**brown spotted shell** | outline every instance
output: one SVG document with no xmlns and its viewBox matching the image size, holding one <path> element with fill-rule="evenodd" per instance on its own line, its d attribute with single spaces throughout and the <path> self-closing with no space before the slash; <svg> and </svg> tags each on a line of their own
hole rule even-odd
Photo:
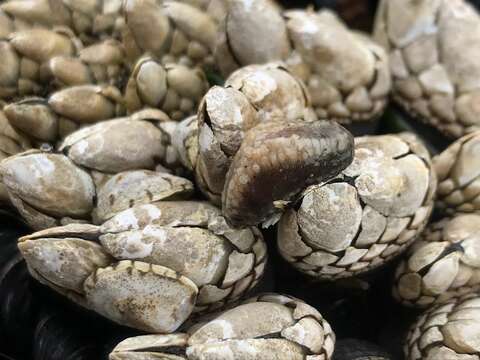
<svg viewBox="0 0 480 360">
<path fill-rule="evenodd" d="M 278 228 L 278 247 L 281 255 L 298 270 L 311 276 L 323 279 L 333 279 L 352 276 L 380 266 L 404 251 L 424 228 L 431 214 L 436 186 L 436 178 L 431 166 L 429 154 L 425 148 L 413 134 L 369 136 L 355 138 L 355 156 L 352 164 L 333 180 L 313 186 L 305 191 L 297 206 L 286 211 L 280 221 Z"/>
<path fill-rule="evenodd" d="M 410 113 L 424 122 L 438 129 L 450 137 L 457 138 L 479 128 L 480 122 L 478 102 L 480 98 L 480 66 L 476 60 L 480 51 L 480 17 L 473 7 L 465 1 L 433 0 L 423 1 L 383 0 L 380 5 L 375 26 L 375 38 L 389 52 L 391 73 L 393 77 L 393 90 L 394 100 Z"/>
<path fill-rule="evenodd" d="M 202 311 L 217 308 L 237 300 L 256 285 L 262 276 L 266 262 L 266 247 L 261 234 L 256 228 L 234 229 L 227 225 L 219 209 L 205 202 L 191 201 L 162 201 L 133 207 L 117 214 L 101 226 L 100 241 L 106 251 L 116 258 L 135 260 L 166 266 L 191 279 L 200 288 L 195 311 Z"/>
<path fill-rule="evenodd" d="M 18 246 L 27 264 L 29 271 L 34 278 L 80 305 L 88 308 L 124 326 L 129 326 L 140 330 L 158 333 L 167 333 L 175 331 L 189 316 L 195 303 L 198 290 L 194 283 L 187 278 L 166 267 L 138 261 L 116 261 L 94 240 L 98 238 L 99 230 L 96 226 L 84 224 L 71 224 L 66 226 L 48 229 L 20 238 Z"/>
<path fill-rule="evenodd" d="M 240 305 L 217 316 L 203 324 L 190 329 L 187 334 L 180 333 L 168 335 L 148 335 L 129 338 L 118 344 L 110 355 L 111 360 L 148 358 L 183 359 L 193 360 L 210 359 L 271 359 L 286 360 L 319 359 L 330 360 L 334 350 L 335 336 L 330 326 L 316 309 L 303 302 L 292 297 L 274 294 L 264 294 L 251 299 Z"/>
<path fill-rule="evenodd" d="M 324 121 L 287 121 L 283 122 L 269 122 L 261 123 L 246 133 L 243 141 L 231 164 L 226 177 L 222 198 L 222 211 L 229 222 L 235 226 L 256 225 L 265 221 L 272 220 L 282 212 L 287 203 L 294 200 L 309 185 L 330 179 L 335 176 L 352 162 L 353 154 L 353 138 L 348 132 L 336 123 Z"/>
<path fill-rule="evenodd" d="M 477 292 L 472 292 L 457 298 L 452 299 L 446 303 L 432 307 L 427 310 L 422 314 L 411 328 L 406 339 L 404 350 L 406 360 L 435 360 L 439 359 L 452 360 L 479 360 L 480 344 L 478 338 L 478 334 L 480 330 L 478 319 L 480 318 L 480 298 Z"/>
<path fill-rule="evenodd" d="M 459 139 L 452 144 L 444 151 L 433 159 L 434 165 L 439 179 L 438 194 L 436 205 L 442 211 L 448 214 L 460 212 L 468 213 L 475 212 L 480 212 L 480 131 L 465 136 Z"/>
<path fill-rule="evenodd" d="M 426 307 L 432 304 L 441 303 L 475 289 L 480 289 L 480 214 L 458 214 L 452 218 L 446 218 L 429 226 L 420 237 L 419 241 L 415 243 L 408 256 L 397 268 L 393 292 L 396 298 L 404 304 L 419 307 Z"/>
</svg>

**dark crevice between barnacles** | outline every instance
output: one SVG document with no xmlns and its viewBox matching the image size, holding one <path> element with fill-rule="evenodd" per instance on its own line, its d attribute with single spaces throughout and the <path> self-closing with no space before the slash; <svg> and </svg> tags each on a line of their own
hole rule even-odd
<svg viewBox="0 0 480 360">
<path fill-rule="evenodd" d="M 423 277 L 427 274 L 431 267 L 440 260 L 445 257 L 452 253 L 459 252 L 463 254 L 465 253 L 465 249 L 462 247 L 461 242 L 459 243 L 454 243 L 450 245 L 442 251 L 442 253 L 435 258 L 431 263 L 418 271 L 418 274 Z"/>
</svg>

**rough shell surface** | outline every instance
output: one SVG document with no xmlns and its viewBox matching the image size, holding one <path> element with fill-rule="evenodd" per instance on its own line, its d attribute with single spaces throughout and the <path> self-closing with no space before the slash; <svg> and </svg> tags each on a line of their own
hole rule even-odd
<svg viewBox="0 0 480 360">
<path fill-rule="evenodd" d="M 162 201 L 149 204 L 135 206 L 116 215 L 102 225 L 100 241 L 106 250 L 115 258 L 137 260 L 169 267 L 192 280 L 200 289 L 195 311 L 204 311 L 211 308 L 217 308 L 228 302 L 236 301 L 256 285 L 263 274 L 267 258 L 266 247 L 260 232 L 256 228 L 234 229 L 227 225 L 219 209 L 205 202 L 189 201 Z"/>
<path fill-rule="evenodd" d="M 222 197 L 222 210 L 226 219 L 235 226 L 255 225 L 268 220 L 282 212 L 285 204 L 296 199 L 300 192 L 310 185 L 330 179 L 335 176 L 352 162 L 353 154 L 353 140 L 351 135 L 344 129 L 336 123 L 324 121 L 307 122 L 303 121 L 294 121 L 290 122 L 263 122 L 247 132 L 240 148 L 234 157 L 227 174 Z M 273 182 L 276 186 L 272 187 Z"/>
<path fill-rule="evenodd" d="M 406 260 L 399 264 L 396 272 L 393 293 L 398 300 L 405 304 L 418 307 L 426 307 L 434 303 L 442 303 L 452 298 L 480 288 L 480 214 L 458 214 L 452 218 L 446 218 L 436 223 L 431 224 L 415 244 Z"/>
<path fill-rule="evenodd" d="M 145 262 L 124 260 L 118 262 L 96 241 L 101 234 L 99 227 L 86 224 L 71 224 L 66 226 L 46 229 L 19 239 L 19 248 L 27 263 L 29 271 L 37 280 L 82 305 L 120 324 L 132 327 L 140 330 L 158 333 L 166 333 L 174 331 L 187 319 L 195 306 L 198 289 L 191 280 L 166 267 Z"/>
<path fill-rule="evenodd" d="M 408 334 L 404 347 L 406 360 L 435 360 L 439 359 L 458 360 L 478 360 L 480 351 L 479 335 L 480 331 L 478 319 L 480 318 L 480 299 L 478 293 L 473 292 L 451 300 L 443 304 L 432 307 L 425 311 L 411 328 Z"/>
<path fill-rule="evenodd" d="M 450 137 L 457 138 L 478 129 L 480 125 L 479 108 L 480 85 L 479 80 L 480 66 L 476 60 L 480 50 L 480 17 L 473 6 L 462 0 L 435 0 L 421 1 L 385 0 L 380 3 L 375 26 L 375 39 L 388 50 L 390 58 L 390 66 L 393 78 L 393 92 L 395 101 L 414 116 L 438 129 Z"/>
<path fill-rule="evenodd" d="M 299 300 L 285 296 L 273 294 L 265 294 L 249 300 L 245 303 L 223 313 L 199 327 L 190 329 L 189 334 L 179 334 L 157 336 L 151 335 L 129 338 L 118 344 L 110 355 L 110 359 L 129 359 L 154 358 L 199 360 L 204 359 L 238 359 L 247 360 L 276 358 L 280 360 L 295 359 L 323 359 L 328 360 L 332 358 L 335 342 L 335 336 L 329 325 L 315 309 Z M 177 348 L 177 352 L 172 353 L 171 348 Z"/>
<path fill-rule="evenodd" d="M 286 211 L 280 221 L 278 228 L 278 247 L 282 256 L 298 270 L 311 276 L 323 279 L 332 279 L 351 276 L 376 268 L 402 252 L 413 242 L 426 225 L 433 207 L 433 198 L 436 187 L 436 177 L 432 169 L 428 152 L 414 135 L 406 133 L 398 135 L 370 136 L 355 138 L 355 156 L 352 164 L 336 178 L 328 182 L 312 186 L 306 190 L 297 206 Z"/>
<path fill-rule="evenodd" d="M 96 206 L 93 212 L 93 218 L 95 223 L 100 224 L 122 211 L 137 205 L 163 200 L 178 200 L 185 199 L 191 196 L 194 190 L 194 186 L 192 182 L 186 179 L 163 172 L 157 172 L 149 170 L 133 170 L 119 173 L 113 176 L 101 186 L 97 187 L 96 200 Z"/>
<path fill-rule="evenodd" d="M 225 20 L 219 28 L 216 52 L 217 63 L 224 74 L 231 74 L 235 69 L 252 64 L 262 64 L 274 61 L 284 61 L 292 72 L 304 81 L 311 96 L 311 103 L 319 118 L 339 121 L 345 123 L 373 120 L 383 113 L 391 86 L 391 79 L 387 54 L 384 49 L 377 45 L 365 34 L 358 34 L 348 29 L 332 12 L 324 10 L 317 13 L 312 10 L 295 10 L 285 11 L 272 0 L 261 0 L 253 2 L 245 0 L 236 0 L 230 2 Z"/>
<path fill-rule="evenodd" d="M 444 213 L 451 214 L 461 212 L 465 213 L 480 212 L 480 131 L 465 136 L 459 139 L 452 144 L 444 151 L 433 159 L 439 182 L 436 206 Z"/>
</svg>

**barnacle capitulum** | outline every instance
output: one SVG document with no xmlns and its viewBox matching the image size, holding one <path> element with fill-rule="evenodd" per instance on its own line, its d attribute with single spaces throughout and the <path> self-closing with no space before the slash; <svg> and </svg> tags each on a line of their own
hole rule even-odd
<svg viewBox="0 0 480 360">
<path fill-rule="evenodd" d="M 480 94 L 478 81 L 480 72 L 480 67 L 476 59 L 480 49 L 478 44 L 480 39 L 480 18 L 473 6 L 464 1 L 415 1 L 390 0 L 381 2 L 377 15 L 375 27 L 375 38 L 389 52 L 393 86 L 393 96 L 395 101 L 411 114 L 453 138 L 460 137 L 479 128 L 480 124 L 479 118 L 480 110 L 478 104 Z"/>
<path fill-rule="evenodd" d="M 94 221 L 98 223 L 102 222 L 119 212 L 135 205 L 165 199 L 182 199 L 188 197 L 193 191 L 193 184 L 189 181 L 167 172 L 177 172 L 179 164 L 177 153 L 170 141 L 176 123 L 170 120 L 167 115 L 157 110 L 144 110 L 129 117 L 113 119 L 79 129 L 65 138 L 56 151 L 49 149 L 27 151 L 3 160 L 0 165 L 0 171 L 5 189 L 13 205 L 32 228 L 38 230 L 74 222 Z"/>
<path fill-rule="evenodd" d="M 190 67 L 196 66 L 213 67 L 214 62 L 213 55 L 217 26 L 216 20 L 200 7 L 193 6 L 185 2 L 175 1 L 137 0 L 126 0 L 123 5 L 123 9 L 128 35 L 123 38 L 127 53 L 130 59 L 135 60 L 144 53 L 149 53 L 157 58 L 164 65 L 174 63 Z"/>
<path fill-rule="evenodd" d="M 239 300 L 258 284 L 264 272 L 267 259 L 266 246 L 261 233 L 255 228 L 234 229 L 227 224 L 219 209 L 208 203 L 196 201 L 168 201 L 162 200 L 133 206 L 117 213 L 99 226 L 88 224 L 73 224 L 45 229 L 19 239 L 19 248 L 27 263 L 30 272 L 37 280 L 79 304 L 97 312 L 118 323 L 146 331 L 158 333 L 168 333 L 177 329 L 191 314 L 216 310 Z"/>
<path fill-rule="evenodd" d="M 128 76 L 128 69 L 125 63 L 125 52 L 123 46 L 119 41 L 112 39 L 107 39 L 81 49 L 73 56 L 56 56 L 50 59 L 41 69 L 41 73 L 42 79 L 48 87 L 57 89 L 71 86 L 91 84 L 104 85 L 111 85 L 123 90 Z"/>
<path fill-rule="evenodd" d="M 480 214 L 460 214 L 460 213 L 451 218 L 446 218 L 428 226 L 411 250 L 407 258 L 400 263 L 396 272 L 393 293 L 398 300 L 404 304 L 417 307 L 426 307 L 432 304 L 443 303 L 451 298 L 456 297 L 480 288 L 480 262 L 477 257 L 480 252 Z"/>
<path fill-rule="evenodd" d="M 368 35 L 352 31 L 332 12 L 325 10 L 317 12 L 310 10 L 284 10 L 272 0 L 258 0 L 254 2 L 243 0 L 235 0 L 230 2 L 225 19 L 219 28 L 216 55 L 217 64 L 224 74 L 229 74 L 238 68 L 246 65 L 267 63 L 273 61 L 284 61 L 289 69 L 304 82 L 311 96 L 312 107 L 320 119 L 336 120 L 346 124 L 354 122 L 371 121 L 379 117 L 386 106 L 391 85 L 388 57 L 384 49 L 373 41 Z"/>
<path fill-rule="evenodd" d="M 48 98 L 34 97 L 26 97 L 16 102 L 12 102 L 5 106 L 4 112 L 10 123 L 14 128 L 28 136 L 33 142 L 54 144 L 82 126 L 88 125 L 105 120 L 111 119 L 124 113 L 122 95 L 116 87 L 105 85 L 77 85 L 54 92 Z"/>
<path fill-rule="evenodd" d="M 175 64 L 171 64 L 163 65 L 152 57 L 148 56 L 144 56 L 137 61 L 133 69 L 127 84 L 125 92 L 125 99 L 127 111 L 133 112 L 145 107 L 157 108 L 165 112 L 174 120 L 179 121 L 196 112 L 199 102 L 208 89 L 208 84 L 205 75 L 201 69 L 197 68 L 190 68 L 186 66 Z"/>
<path fill-rule="evenodd" d="M 155 359 L 153 358 L 198 360 L 205 359 L 267 359 L 274 358 L 280 360 L 330 360 L 334 351 L 335 341 L 335 336 L 329 324 L 316 309 L 301 301 L 288 296 L 273 294 L 263 294 L 217 316 L 203 324 L 193 327 L 186 333 L 178 333 L 167 335 L 149 335 L 127 338 L 116 346 L 110 355 L 110 360 Z"/>
<path fill-rule="evenodd" d="M 353 156 L 353 136 L 335 122 L 319 121 L 308 122 L 304 121 L 274 122 L 261 123 L 246 133 L 244 139 L 231 164 L 226 177 L 222 198 L 222 211 L 229 222 L 236 226 L 255 225 L 277 218 L 284 211 L 283 205 L 294 200 L 307 186 L 333 178 L 351 163 Z"/>
<path fill-rule="evenodd" d="M 434 158 L 433 161 L 438 177 L 439 182 L 436 206 L 443 212 L 447 214 L 480 212 L 480 133 L 478 131 L 464 136 L 453 143 L 445 150 Z"/>
<path fill-rule="evenodd" d="M 401 253 L 412 243 L 425 227 L 433 207 L 433 199 L 436 187 L 436 178 L 432 168 L 428 152 L 413 134 L 404 133 L 399 135 L 369 136 L 355 138 L 355 156 L 352 164 L 333 180 L 315 185 L 305 190 L 297 206 L 287 210 L 281 218 L 278 228 L 278 247 L 281 255 L 298 270 L 316 278 L 325 279 L 334 279 L 352 276 L 379 267 Z"/>
<path fill-rule="evenodd" d="M 435 360 L 439 359 L 458 360 L 476 360 L 480 351 L 480 344 L 478 340 L 478 335 L 480 331 L 478 320 L 480 316 L 480 298 L 477 292 L 471 292 L 471 293 L 452 299 L 446 303 L 437 305 L 428 309 L 422 314 L 411 328 L 406 339 L 404 350 L 405 356 L 407 360 Z"/>
<path fill-rule="evenodd" d="M 109 38 L 120 38 L 121 33 L 124 23 L 123 19 L 120 15 L 122 2 L 121 0 L 103 0 L 92 2 L 80 1 L 82 2 L 73 2 L 66 0 L 55 1 L 54 3 L 42 0 L 31 0 L 27 1 L 17 0 L 11 0 L 3 3 L 0 7 L 0 12 L 4 12 L 8 19 L 10 24 L 10 31 L 36 27 L 48 28 L 48 29 L 61 26 L 71 28 L 75 33 L 84 43 L 89 44 L 96 42 L 100 39 Z"/>
</svg>

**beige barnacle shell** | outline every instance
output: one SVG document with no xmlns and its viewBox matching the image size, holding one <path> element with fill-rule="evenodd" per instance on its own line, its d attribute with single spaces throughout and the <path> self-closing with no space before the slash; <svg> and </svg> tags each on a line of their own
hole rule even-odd
<svg viewBox="0 0 480 360">
<path fill-rule="evenodd" d="M 444 151 L 433 159 L 434 164 L 439 180 L 438 193 L 436 205 L 440 210 L 450 214 L 460 212 L 470 213 L 471 212 L 480 212 L 480 131 L 464 136 L 452 144 Z"/>
<path fill-rule="evenodd" d="M 480 111 L 478 104 L 480 97 L 480 66 L 476 60 L 480 49 L 480 17 L 473 7 L 463 0 L 429 0 L 410 2 L 396 0 L 382 2 L 378 12 L 375 28 L 375 37 L 389 52 L 391 69 L 393 80 L 393 93 L 395 101 L 414 116 L 438 129 L 452 138 L 457 138 L 480 128 Z"/>
<path fill-rule="evenodd" d="M 405 342 L 404 351 L 406 360 L 435 360 L 439 359 L 452 360 L 478 360 L 480 351 L 479 337 L 480 329 L 479 321 L 480 317 L 480 298 L 478 292 L 471 292 L 471 293 L 452 299 L 446 303 L 432 307 L 425 311 L 417 320 L 410 329 Z"/>
<path fill-rule="evenodd" d="M 330 326 L 317 310 L 300 300 L 287 296 L 272 294 L 264 294 L 249 300 L 245 303 L 223 313 L 199 327 L 190 329 L 188 334 L 178 333 L 167 335 L 148 335 L 129 338 L 120 343 L 115 347 L 110 355 L 110 360 L 157 359 L 187 360 L 218 359 L 239 359 L 246 360 L 263 359 L 294 360 L 328 360 L 332 358 L 335 342 L 335 336 Z"/>
<path fill-rule="evenodd" d="M 231 0 L 183 0 L 184 3 L 187 3 L 200 9 L 204 11 L 210 15 L 217 23 L 221 23 L 224 18 L 225 18 L 227 11 L 228 6 Z"/>
<path fill-rule="evenodd" d="M 214 48 L 217 26 L 215 20 L 204 11 L 194 6 L 178 1 L 134 0 L 126 0 L 123 7 L 128 34 L 123 40 L 130 57 L 135 60 L 143 53 L 149 53 L 159 59 L 163 65 L 175 63 L 191 67 L 197 65 L 212 67 L 214 62 L 212 53 Z"/>
<path fill-rule="evenodd" d="M 14 129 L 10 124 L 2 111 L 0 111 L 0 162 L 5 159 L 16 154 L 23 152 L 31 148 L 30 141 L 24 136 Z M 9 201 L 7 189 L 6 189 L 1 180 L 0 181 L 0 203 L 8 203 Z"/>
<path fill-rule="evenodd" d="M 4 109 L 5 114 L 12 126 L 36 142 L 41 143 L 46 142 L 54 144 L 84 125 L 93 123 L 113 118 L 124 112 L 122 97 L 118 89 L 112 86 L 80 85 L 63 89 L 53 93 L 48 98 L 30 97 L 8 104 Z"/>
<path fill-rule="evenodd" d="M 228 170 L 222 195 L 222 211 L 227 220 L 234 226 L 256 225 L 266 221 L 265 225 L 276 222 L 288 203 L 296 200 L 299 195 L 307 186 L 331 179 L 337 175 L 351 163 L 353 156 L 353 138 L 350 133 L 336 123 L 324 121 L 298 121 L 271 122 L 262 122 L 247 133 Z"/>
<path fill-rule="evenodd" d="M 226 176 L 232 160 L 243 140 L 245 132 L 255 127 L 258 123 L 267 121 L 312 120 L 314 116 L 309 108 L 309 99 L 302 82 L 294 76 L 280 64 L 273 63 L 262 65 L 251 65 L 240 69 L 233 73 L 227 80 L 224 87 L 215 86 L 208 91 L 200 105 L 198 115 L 198 154 L 195 171 L 198 186 L 216 205 L 220 204 Z"/>
<path fill-rule="evenodd" d="M 290 70 L 304 81 L 310 93 L 312 105 L 320 119 L 337 120 L 344 123 L 374 119 L 382 114 L 386 105 L 391 83 L 387 53 L 366 35 L 352 32 L 331 12 L 323 11 L 316 13 L 312 10 L 284 11 L 271 0 L 260 0 L 252 2 L 247 0 L 234 0 L 229 3 L 228 14 L 219 29 L 217 37 L 216 57 L 218 65 L 224 74 L 228 74 L 241 66 L 266 63 L 270 61 L 284 61 Z"/>
<path fill-rule="evenodd" d="M 449 299 L 480 288 L 480 214 L 460 214 L 450 219 L 446 218 L 429 226 L 412 249 L 408 257 L 397 267 L 393 292 L 396 298 L 404 304 L 419 307 L 426 307 L 434 303 L 442 303 Z"/>
<path fill-rule="evenodd" d="M 52 228 L 21 238 L 18 245 L 30 272 L 37 280 L 81 305 L 90 309 L 122 325 L 149 332 L 164 333 L 175 331 L 188 317 L 192 311 L 198 290 L 190 280 L 165 267 L 137 261 L 124 261 L 116 262 L 95 240 L 99 234 L 99 227 L 87 224 L 72 224 L 62 227 Z"/>
<path fill-rule="evenodd" d="M 129 117 L 109 120 L 80 129 L 66 137 L 58 149 L 66 154 L 74 163 L 85 168 L 111 174 L 115 174 L 122 171 L 138 169 L 154 169 L 156 165 L 166 159 L 166 149 L 168 140 L 163 131 L 151 121 Z"/>
<path fill-rule="evenodd" d="M 149 170 L 132 170 L 118 173 L 110 178 L 101 186 L 97 186 L 96 201 L 96 206 L 93 211 L 92 216 L 94 223 L 101 224 L 115 215 L 120 212 L 136 205 L 165 200 L 180 200 L 189 198 L 192 194 L 194 190 L 194 186 L 192 182 L 186 179 L 163 172 L 157 172 Z"/>
<path fill-rule="evenodd" d="M 110 37 L 114 37 L 118 38 L 123 25 L 123 20 L 120 15 L 122 0 L 78 1 L 61 0 L 57 1 L 37 0 L 11 0 L 1 5 L 0 9 L 12 18 L 14 25 L 19 26 L 41 27 L 50 28 L 57 26 L 68 26 L 86 43 L 96 42 L 99 38 Z"/>
<path fill-rule="evenodd" d="M 129 112 L 135 111 L 145 107 L 157 108 L 164 111 L 174 120 L 181 120 L 197 111 L 198 104 L 202 97 L 208 89 L 208 83 L 202 70 L 198 68 L 193 69 L 182 65 L 174 64 L 163 65 L 152 57 L 148 56 L 144 56 L 138 60 L 133 69 L 126 87 L 125 96 L 126 107 Z"/>
<path fill-rule="evenodd" d="M 206 202 L 190 201 L 160 201 L 133 207 L 117 214 L 101 226 L 101 235 L 99 239 L 105 250 L 117 259 L 130 259 L 165 266 L 174 270 L 193 281 L 200 288 L 194 311 L 204 311 L 218 308 L 227 303 L 237 301 L 256 285 L 263 274 L 267 259 L 266 246 L 261 234 L 256 228 L 234 229 L 227 225 L 219 209 Z"/>
<path fill-rule="evenodd" d="M 50 81 L 52 87 L 61 88 L 72 86 L 90 84 L 101 84 L 112 85 L 118 88 L 123 88 L 128 77 L 124 51 L 122 44 L 114 39 L 108 39 L 97 43 L 93 44 L 80 50 L 75 56 L 58 56 L 51 59 L 42 69 L 42 75 L 46 81 Z"/>
<path fill-rule="evenodd" d="M 92 178 L 86 171 L 77 166 L 67 157 L 61 154 L 46 153 L 38 150 L 31 150 L 5 159 L 0 164 L 0 175 L 12 203 L 30 226 L 34 229 L 44 229 L 73 221 L 88 220 L 94 205 L 95 187 Z"/>
<path fill-rule="evenodd" d="M 197 116 L 195 115 L 187 118 L 178 123 L 172 135 L 172 144 L 177 152 L 180 162 L 188 171 L 193 172 L 197 163 L 198 149 L 199 144 L 198 139 L 198 127 Z"/>
<path fill-rule="evenodd" d="M 336 120 L 342 123 L 346 123 L 371 120 L 380 116 L 386 106 L 391 85 L 388 57 L 385 51 L 366 35 L 351 31 L 332 13 L 326 10 L 316 13 L 312 11 L 295 10 L 286 12 L 285 17 L 289 35 L 295 51 L 299 56 L 304 64 L 308 66 L 309 71 L 299 75 L 305 83 L 310 93 L 313 107 L 319 118 L 324 119 Z M 294 59 L 286 62 L 291 63 Z"/>
<path fill-rule="evenodd" d="M 238 68 L 250 64 L 261 64 L 273 61 L 279 61 L 287 59 L 291 52 L 290 40 L 285 21 L 281 13 L 281 9 L 273 0 L 258 0 L 254 1 L 242 0 L 229 0 L 227 8 L 227 15 L 219 27 L 215 52 L 216 64 L 224 75 L 228 75 Z"/>
<path fill-rule="evenodd" d="M 37 28 L 14 32 L 6 39 L 0 41 L 0 57 L 2 60 L 0 64 L 0 98 L 4 99 L 33 94 L 37 94 L 41 92 L 43 87 L 41 79 L 41 66 L 56 56 L 70 56 L 75 54 L 80 46 L 77 39 L 72 36 L 67 30 L 63 31 L 55 31 Z"/>
<path fill-rule="evenodd" d="M 281 62 L 272 62 L 261 65 L 251 65 L 240 68 L 229 76 L 225 82 L 225 87 L 234 89 L 242 93 L 251 105 L 256 109 L 257 115 L 260 121 L 275 120 L 290 120 L 298 118 L 304 118 L 307 120 L 312 120 L 314 116 L 310 113 L 309 108 L 311 107 L 310 98 L 303 82 L 297 77 Z"/>
<path fill-rule="evenodd" d="M 281 219 L 278 228 L 278 247 L 281 255 L 298 270 L 314 277 L 325 279 L 333 279 L 351 276 L 376 268 L 398 255 L 408 247 L 425 227 L 433 207 L 433 199 L 436 187 L 436 177 L 432 169 L 428 152 L 413 134 L 402 134 L 398 135 L 370 136 L 355 138 L 355 156 L 352 164 L 335 179 L 329 182 L 313 186 L 305 191 L 297 207 L 287 210 Z"/>
</svg>

